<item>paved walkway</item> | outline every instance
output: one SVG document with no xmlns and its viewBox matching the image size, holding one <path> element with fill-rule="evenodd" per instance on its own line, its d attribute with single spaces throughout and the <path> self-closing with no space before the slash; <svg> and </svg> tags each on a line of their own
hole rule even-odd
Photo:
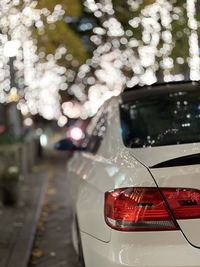
<svg viewBox="0 0 200 267">
<path fill-rule="evenodd" d="M 65 167 L 67 159 L 66 153 L 60 154 L 61 155 L 54 156 L 48 159 L 47 164 L 48 169 L 50 173 L 48 189 L 43 207 L 43 211 L 38 225 L 38 230 L 35 241 L 35 245 L 33 249 L 33 256 L 30 262 L 29 267 L 35 266 L 36 267 L 80 267 L 77 261 L 77 257 L 72 246 L 71 241 L 71 215 L 68 191 L 69 190 L 65 173 Z"/>
<path fill-rule="evenodd" d="M 40 213 L 47 180 L 46 178 L 47 176 L 37 171 L 36 173 L 30 174 L 21 182 L 20 187 L 20 201 L 16 207 L 4 207 L 0 202 L 0 267 L 26 267 L 29 260 L 30 252 L 34 238 L 35 231 L 37 222 L 39 218 Z"/>
</svg>

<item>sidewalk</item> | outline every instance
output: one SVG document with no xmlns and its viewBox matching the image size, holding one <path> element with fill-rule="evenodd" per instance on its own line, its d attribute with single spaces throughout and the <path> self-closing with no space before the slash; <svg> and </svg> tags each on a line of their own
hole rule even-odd
<svg viewBox="0 0 200 267">
<path fill-rule="evenodd" d="M 69 194 L 68 180 L 71 177 L 66 177 L 66 173 L 65 171 L 67 158 L 68 158 L 66 151 L 65 153 L 60 153 L 56 155 L 50 155 L 48 158 L 48 169 L 50 173 L 49 177 L 48 184 L 47 192 L 45 198 L 45 203 L 43 207 L 43 214 L 40 218 L 39 231 L 36 236 L 35 241 L 35 246 L 33 249 L 33 255 L 37 254 L 37 256 L 33 258 L 28 267 L 81 267 L 78 263 L 78 258 L 73 248 L 71 240 L 71 229 L 72 215 Z"/>
<path fill-rule="evenodd" d="M 29 173 L 21 183 L 20 188 L 20 199 L 19 204 L 15 207 L 4 207 L 0 202 L 0 267 L 26 267 L 29 261 L 30 253 L 33 243 L 36 227 L 40 214 L 47 185 L 47 175 L 38 171 L 34 173 L 30 174 Z"/>
</svg>

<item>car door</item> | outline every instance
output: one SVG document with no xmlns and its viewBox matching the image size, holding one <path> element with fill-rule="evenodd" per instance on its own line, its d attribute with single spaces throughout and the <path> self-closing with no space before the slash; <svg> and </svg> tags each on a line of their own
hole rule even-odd
<svg viewBox="0 0 200 267">
<path fill-rule="evenodd" d="M 70 161 L 68 165 L 68 172 L 70 187 L 72 188 L 71 192 L 71 196 L 73 204 L 73 209 L 78 219 L 80 230 L 100 239 L 104 241 L 109 241 L 110 237 L 110 231 L 106 225 L 104 221 L 103 207 L 104 205 L 104 194 L 99 188 L 101 180 L 101 176 L 106 163 L 102 156 L 98 153 L 104 138 L 106 132 L 107 126 L 107 107 L 104 105 L 93 119 L 87 129 L 86 137 L 83 141 L 82 145 L 87 147 L 87 152 L 76 152 L 72 159 Z"/>
</svg>

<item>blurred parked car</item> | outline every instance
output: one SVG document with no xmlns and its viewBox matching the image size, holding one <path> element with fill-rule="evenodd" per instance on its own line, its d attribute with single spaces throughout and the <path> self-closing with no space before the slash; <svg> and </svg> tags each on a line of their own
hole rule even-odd
<svg viewBox="0 0 200 267">
<path fill-rule="evenodd" d="M 106 267 L 177 266 L 199 266 L 200 258 L 200 237 L 199 233 L 200 225 L 200 84 L 196 82 L 182 82 L 138 88 L 126 91 L 120 96 L 112 99 L 103 106 L 88 127 L 86 136 L 82 144 L 78 147 L 69 140 L 65 140 L 66 148 L 77 151 L 68 163 L 67 174 L 69 179 L 74 219 L 73 224 L 73 241 L 83 267 Z"/>
</svg>

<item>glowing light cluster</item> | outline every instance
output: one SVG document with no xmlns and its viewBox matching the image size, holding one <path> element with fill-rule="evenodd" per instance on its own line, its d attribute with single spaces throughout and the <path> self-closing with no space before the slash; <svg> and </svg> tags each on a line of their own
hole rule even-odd
<svg viewBox="0 0 200 267">
<path fill-rule="evenodd" d="M 191 32 L 189 38 L 190 56 L 189 63 L 191 71 L 190 74 L 190 78 L 193 80 L 199 80 L 200 78 L 200 67 L 199 48 L 199 43 L 197 30 L 198 28 L 198 24 L 196 18 L 196 8 L 197 0 L 187 0 L 187 9 L 188 21 L 188 25 L 191 30 Z"/>
<path fill-rule="evenodd" d="M 37 44 L 32 35 L 32 27 L 34 26 L 38 29 L 39 33 L 43 31 L 43 22 L 45 18 L 48 24 L 54 23 L 63 17 L 64 11 L 61 5 L 56 5 L 52 13 L 47 8 L 41 9 L 37 9 L 37 1 L 26 0 L 22 1 L 12 1 L 2 0 L 0 4 L 0 64 L 1 68 L 0 73 L 0 103 L 11 102 L 19 102 L 17 106 L 25 116 L 29 113 L 34 114 L 38 113 L 47 119 L 57 119 L 61 116 L 59 90 L 67 88 L 65 75 L 66 69 L 57 65 L 57 61 L 61 56 L 67 52 L 65 48 L 59 48 L 54 55 L 49 55 L 44 61 L 44 54 L 41 61 L 41 54 L 38 56 L 37 49 Z"/>
<path fill-rule="evenodd" d="M 17 106 L 25 117 L 28 113 L 35 114 L 39 113 L 48 120 L 56 119 L 60 127 L 64 126 L 70 119 L 80 118 L 84 119 L 95 114 L 100 106 L 110 97 L 118 95 L 127 87 L 132 87 L 138 84 L 151 84 L 159 80 L 168 82 L 174 80 L 182 80 L 186 76 L 185 69 L 189 68 L 191 80 L 200 80 L 199 42 L 198 38 L 199 24 L 196 14 L 197 0 L 183 0 L 184 4 L 180 5 L 179 1 L 158 0 L 146 1 L 146 6 L 142 0 L 125 0 L 116 7 L 116 1 L 110 0 L 83 0 L 85 7 L 92 12 L 100 24 L 95 25 L 91 34 L 90 39 L 94 47 L 91 58 L 79 67 L 79 62 L 61 45 L 57 48 L 54 55 L 47 55 L 43 52 L 38 52 L 38 45 L 32 36 L 32 26 L 36 28 L 39 35 L 44 35 L 44 23 L 48 24 L 53 30 L 56 22 L 62 19 L 65 14 L 61 4 L 56 5 L 51 13 L 47 8 L 37 9 L 38 1 L 24 0 L 14 0 L 10 1 L 0 0 L 0 102 L 18 102 Z M 69 95 L 73 95 L 79 102 L 73 101 L 62 103 L 59 94 L 59 90 L 65 90 Z M 181 49 L 175 52 L 177 45 L 184 39 L 184 45 L 189 47 L 188 54 L 183 54 Z M 59 66 L 58 62 L 61 58 L 65 58 L 67 65 L 72 64 L 68 68 Z M 82 24 L 80 30 L 92 30 L 93 25 L 87 21 L 87 25 Z M 120 11 L 124 9 L 129 13 L 121 19 Z"/>
<path fill-rule="evenodd" d="M 91 0 L 85 0 L 85 5 L 93 12 L 96 17 L 100 17 L 102 22 L 101 27 L 94 28 L 94 35 L 92 35 L 91 40 L 96 46 L 92 57 L 85 65 L 81 67 L 74 85 L 69 89 L 84 105 L 90 115 L 95 113 L 99 106 L 106 100 L 112 96 L 120 93 L 126 87 L 132 87 L 137 84 L 150 84 L 155 83 L 158 79 L 167 82 L 175 80 L 184 80 L 186 74 L 181 66 L 185 66 L 190 72 L 190 79 L 195 80 L 200 80 L 200 67 L 198 34 L 199 24 L 196 17 L 196 10 L 197 0 L 185 0 L 183 5 L 179 6 L 178 1 L 157 0 L 151 1 L 144 6 L 144 1 L 136 0 L 126 0 L 124 4 L 120 7 L 115 7 L 115 2 L 111 0 L 101 0 L 97 1 Z M 126 6 L 132 11 L 133 16 L 128 22 L 130 27 L 127 31 L 117 15 L 115 11 Z M 176 52 L 177 56 L 176 59 L 173 54 L 177 44 L 176 41 L 182 39 L 186 44 L 188 39 L 189 51 L 183 57 L 180 51 Z M 173 25 L 177 25 L 181 30 L 176 30 Z M 137 37 L 139 32 L 141 36 Z"/>
</svg>

